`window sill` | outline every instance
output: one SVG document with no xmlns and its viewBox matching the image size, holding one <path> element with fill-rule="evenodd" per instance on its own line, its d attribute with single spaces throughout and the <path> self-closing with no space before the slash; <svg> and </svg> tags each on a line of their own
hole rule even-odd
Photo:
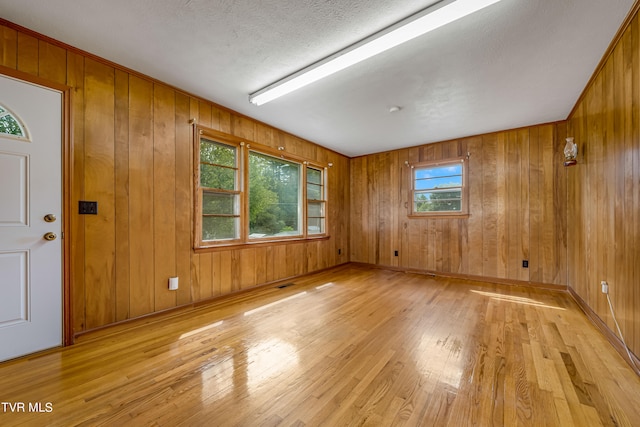
<svg viewBox="0 0 640 427">
<path fill-rule="evenodd" d="M 467 213 L 462 213 L 458 214 L 452 213 L 440 213 L 442 214 L 434 213 L 428 214 L 409 214 L 407 218 L 414 219 L 468 219 L 471 215 Z"/>
<path fill-rule="evenodd" d="M 294 244 L 299 243 L 306 243 L 316 241 L 322 241 L 331 239 L 329 235 L 321 235 L 316 237 L 275 240 L 262 240 L 253 242 L 241 243 L 217 244 L 209 246 L 205 246 L 194 248 L 194 253 L 203 253 L 237 249 L 256 248 L 278 245 Z"/>
</svg>

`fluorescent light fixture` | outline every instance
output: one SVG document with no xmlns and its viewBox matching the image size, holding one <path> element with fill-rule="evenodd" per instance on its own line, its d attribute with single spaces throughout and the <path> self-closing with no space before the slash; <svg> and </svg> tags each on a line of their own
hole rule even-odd
<svg viewBox="0 0 640 427">
<path fill-rule="evenodd" d="M 502 0 L 442 0 L 434 5 L 367 38 L 293 74 L 266 87 L 250 95 L 248 101 L 259 106 L 355 64 L 445 25 L 491 5 Z"/>
</svg>

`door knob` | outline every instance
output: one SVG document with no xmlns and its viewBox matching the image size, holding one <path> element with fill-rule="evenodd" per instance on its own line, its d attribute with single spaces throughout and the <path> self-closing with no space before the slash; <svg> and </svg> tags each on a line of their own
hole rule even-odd
<svg viewBox="0 0 640 427">
<path fill-rule="evenodd" d="M 56 216 L 53 214 L 48 214 L 44 216 L 44 221 L 50 223 L 57 221 L 56 220 Z"/>
<path fill-rule="evenodd" d="M 46 232 L 48 233 L 44 234 L 43 238 L 48 241 L 52 241 L 56 239 L 57 237 L 57 235 L 56 234 L 51 232 Z"/>
</svg>

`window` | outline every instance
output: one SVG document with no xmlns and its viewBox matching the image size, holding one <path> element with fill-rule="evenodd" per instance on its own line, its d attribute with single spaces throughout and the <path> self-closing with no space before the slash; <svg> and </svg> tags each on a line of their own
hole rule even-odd
<svg viewBox="0 0 640 427">
<path fill-rule="evenodd" d="M 28 139 L 28 136 L 24 126 L 21 123 L 17 117 L 12 114 L 7 108 L 0 105 L 0 134 L 14 137 L 22 139 Z"/>
<path fill-rule="evenodd" d="M 199 182 L 202 211 L 202 241 L 227 240 L 237 240 L 240 236 L 240 196 L 238 175 L 239 171 L 238 162 L 238 148 L 233 145 L 229 145 L 215 141 L 203 136 L 200 141 Z"/>
<path fill-rule="evenodd" d="M 298 236 L 302 234 L 301 229 L 302 209 L 300 209 L 301 191 L 301 164 L 253 151 L 249 151 L 249 239 L 280 236 Z"/>
<path fill-rule="evenodd" d="M 311 167 L 307 167 L 307 230 L 308 234 L 324 234 L 325 230 L 325 204 L 326 206 L 325 196 L 324 173 L 322 169 Z"/>
<path fill-rule="evenodd" d="M 457 159 L 453 161 L 422 163 L 411 166 L 412 180 L 412 205 L 411 214 L 420 216 L 433 215 L 467 215 L 466 176 L 466 162 L 462 159 Z"/>
<path fill-rule="evenodd" d="M 322 166 L 255 143 L 246 143 L 235 137 L 201 127 L 196 127 L 197 184 L 196 189 L 196 248 L 250 244 L 263 242 L 324 237 L 326 233 L 326 168 Z"/>
</svg>

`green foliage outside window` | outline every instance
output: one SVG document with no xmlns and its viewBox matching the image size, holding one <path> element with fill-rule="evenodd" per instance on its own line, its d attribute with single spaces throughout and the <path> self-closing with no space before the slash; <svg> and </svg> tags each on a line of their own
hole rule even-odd
<svg viewBox="0 0 640 427">
<path fill-rule="evenodd" d="M 421 193 L 417 193 L 415 203 L 415 211 L 420 212 L 456 211 L 461 211 L 461 191 L 459 190 L 454 192 L 433 192 L 425 194 Z"/>
<path fill-rule="evenodd" d="M 299 208 L 300 194 L 300 171 L 301 167 L 299 164 L 254 152 L 249 152 L 249 233 L 251 237 L 283 236 L 300 234 L 299 220 L 300 216 Z"/>
<path fill-rule="evenodd" d="M 11 135 L 19 137 L 24 138 L 26 135 L 24 130 L 19 123 L 12 114 L 0 106 L 0 134 L 4 134 Z"/>
</svg>

